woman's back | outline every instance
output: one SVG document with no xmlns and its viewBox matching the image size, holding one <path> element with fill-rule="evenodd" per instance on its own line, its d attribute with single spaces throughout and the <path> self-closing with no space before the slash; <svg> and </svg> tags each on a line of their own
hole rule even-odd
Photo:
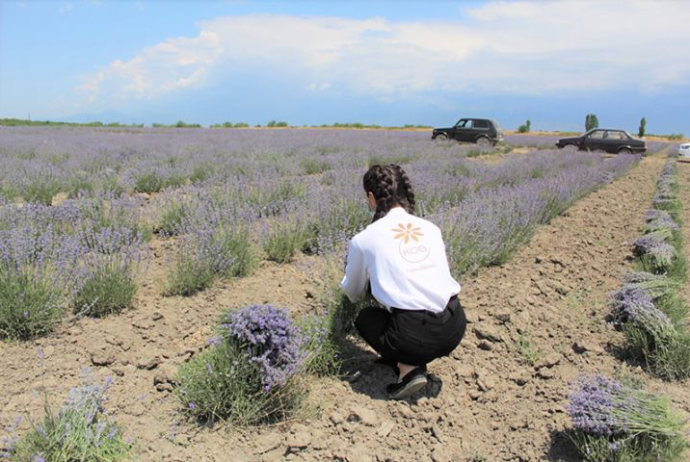
<svg viewBox="0 0 690 462">
<path fill-rule="evenodd" d="M 344 292 L 355 297 L 360 294 L 366 284 L 367 273 L 371 282 L 372 295 L 385 307 L 436 312 L 443 311 L 450 297 L 458 293 L 461 287 L 451 276 L 440 230 L 433 223 L 408 213 L 401 207 L 394 207 L 383 217 L 371 224 L 352 239 L 348 256 L 348 266 L 342 286 Z"/>
</svg>

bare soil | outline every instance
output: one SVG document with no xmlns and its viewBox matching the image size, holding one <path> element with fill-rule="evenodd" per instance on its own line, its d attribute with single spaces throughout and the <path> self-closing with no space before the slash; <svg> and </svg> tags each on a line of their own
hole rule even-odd
<svg viewBox="0 0 690 462">
<path fill-rule="evenodd" d="M 608 313 L 607 296 L 632 267 L 630 243 L 637 237 L 665 159 L 654 155 L 619 180 L 589 195 L 548 225 L 540 228 L 529 244 L 520 249 L 508 264 L 485 269 L 463 283 L 461 298 L 470 322 L 466 337 L 453 355 L 430 364 L 431 381 L 422 395 L 408 401 L 387 401 L 383 389 L 394 377 L 390 369 L 370 364 L 374 356 L 356 337 L 351 339 L 353 356 L 348 365 L 354 379 L 313 379 L 309 385 L 308 409 L 303 419 L 278 425 L 238 430 L 223 424 L 210 427 L 183 420 L 170 384 L 178 365 L 203 348 L 222 309 L 267 302 L 302 312 L 318 310 L 314 295 L 320 284 L 304 271 L 305 264 L 279 265 L 264 262 L 254 276 L 222 283 L 191 298 L 161 296 L 168 242 L 153 240 L 154 256 L 134 311 L 98 320 L 78 319 L 64 324 L 51 336 L 31 342 L 0 343 L 0 425 L 7 427 L 22 413 L 40 419 L 44 401 L 41 390 L 45 389 L 56 405 L 79 380 L 82 368 L 90 367 L 98 377 L 115 376 L 107 405 L 113 419 L 123 426 L 137 447 L 136 461 L 272 461 L 276 460 L 419 461 L 579 461 L 562 432 L 570 424 L 565 407 L 569 386 L 579 373 L 628 373 L 644 381 L 649 389 L 668 395 L 677 410 L 690 414 L 688 383 L 667 383 L 651 377 L 641 368 L 626 361 L 622 352 L 623 336 L 604 321 Z M 690 165 L 679 166 L 684 197 L 690 197 Z M 690 200 L 684 200 L 686 242 L 690 242 Z M 46 358 L 38 358 L 39 347 Z"/>
</svg>

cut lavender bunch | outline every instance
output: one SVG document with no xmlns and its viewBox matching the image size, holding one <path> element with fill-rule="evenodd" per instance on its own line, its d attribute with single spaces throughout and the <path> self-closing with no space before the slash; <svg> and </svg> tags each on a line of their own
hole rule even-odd
<svg viewBox="0 0 690 462">
<path fill-rule="evenodd" d="M 654 209 L 650 209 L 646 212 L 645 217 L 645 221 L 649 222 L 658 219 L 672 219 L 671 215 L 667 212 L 662 210 Z"/>
<path fill-rule="evenodd" d="M 671 297 L 680 288 L 681 284 L 676 280 L 660 274 L 655 274 L 643 271 L 635 271 L 627 274 L 624 278 L 624 283 L 621 290 L 635 288 L 644 290 L 651 294 L 655 301 L 662 298 Z"/>
<path fill-rule="evenodd" d="M 666 229 L 670 231 L 679 231 L 680 227 L 670 215 L 668 216 L 661 216 L 657 218 L 651 220 L 645 225 L 644 230 L 646 232 L 652 232 L 657 230 Z"/>
<path fill-rule="evenodd" d="M 679 460 L 684 450 L 688 447 L 683 419 L 672 412 L 666 399 L 600 375 L 593 376 L 581 376 L 572 388 L 567 408 L 573 423 L 572 438 L 585 460 L 600 462 L 619 462 L 635 460 L 653 460 L 674 461 Z"/>
<path fill-rule="evenodd" d="M 658 234 L 647 234 L 637 239 L 633 242 L 634 252 L 638 256 L 657 273 L 667 273 L 671 268 L 677 256 L 677 251 L 665 238 Z"/>
<path fill-rule="evenodd" d="M 655 336 L 662 336 L 671 335 L 675 330 L 673 325 L 668 317 L 654 305 L 653 298 L 651 294 L 646 290 L 635 287 L 629 287 L 623 286 L 615 295 L 613 306 L 613 318 L 618 323 L 631 323 L 642 328 Z"/>
</svg>

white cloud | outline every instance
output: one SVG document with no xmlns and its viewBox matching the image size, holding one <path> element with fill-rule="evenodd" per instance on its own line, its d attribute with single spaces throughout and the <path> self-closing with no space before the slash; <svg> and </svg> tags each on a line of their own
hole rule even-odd
<svg viewBox="0 0 690 462">
<path fill-rule="evenodd" d="M 115 60 L 109 67 L 86 77 L 78 88 L 89 95 L 89 101 L 93 103 L 105 99 L 117 100 L 130 98 L 139 99 L 151 98 L 182 89 L 198 87 L 205 82 L 209 70 L 224 51 L 217 34 L 203 30 L 198 37 L 172 39 L 154 46 L 145 48 L 130 61 Z"/>
<path fill-rule="evenodd" d="M 171 92 L 199 87 L 211 82 L 231 81 L 237 70 L 266 73 L 295 80 L 296 90 L 322 91 L 334 86 L 345 91 L 389 101 L 402 97 L 432 91 L 515 92 L 524 94 L 626 88 L 641 91 L 653 91 L 690 82 L 690 27 L 690 9 L 681 1 L 606 1 L 577 0 L 556 2 L 529 1 L 511 2 L 494 2 L 469 10 L 469 20 L 419 21 L 403 22 L 377 18 L 363 20 L 328 17 L 302 17 L 279 15 L 255 15 L 222 17 L 199 23 L 199 36 L 172 39 L 144 49 L 128 61 L 119 60 L 87 77 L 80 88 L 94 101 L 111 99 L 152 98 Z"/>
</svg>

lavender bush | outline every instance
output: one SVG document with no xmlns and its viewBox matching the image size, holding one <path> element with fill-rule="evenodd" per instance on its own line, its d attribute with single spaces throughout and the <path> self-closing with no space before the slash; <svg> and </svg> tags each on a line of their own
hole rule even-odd
<svg viewBox="0 0 690 462">
<path fill-rule="evenodd" d="M 65 305 L 65 295 L 60 289 L 73 282 L 73 272 L 79 253 L 79 244 L 76 238 L 62 235 L 50 224 L 45 227 L 36 227 L 27 222 L 21 227 L 23 217 L 15 216 L 11 218 L 18 225 L 5 230 L 0 227 L 0 337 L 19 338 L 25 339 L 50 332 L 60 319 Z M 30 215 L 34 212 L 27 208 Z"/>
<path fill-rule="evenodd" d="M 289 316 L 287 310 L 268 305 L 254 305 L 228 313 L 224 322 L 221 326 L 221 335 L 226 341 L 235 342 L 246 348 L 250 363 L 255 363 L 260 366 L 264 391 L 269 392 L 273 389 L 283 385 L 298 371 L 303 359 L 298 331 Z"/>
<path fill-rule="evenodd" d="M 146 203 L 139 198 L 117 197 L 111 192 L 103 192 L 91 198 L 71 202 L 64 205 L 77 209 L 79 217 L 79 230 L 83 233 L 88 245 L 88 233 L 98 233 L 102 229 L 113 229 L 123 233 L 127 232 L 131 238 L 129 242 L 123 242 L 123 244 L 134 244 L 150 240 L 152 233 L 150 224 L 145 221 L 142 211 Z"/>
<path fill-rule="evenodd" d="M 286 263 L 292 260 L 297 251 L 302 251 L 312 248 L 316 237 L 314 229 L 310 228 L 309 224 L 288 216 L 279 220 L 267 221 L 262 222 L 262 230 L 261 234 L 262 246 L 267 256 L 267 259 L 280 263 Z"/>
<path fill-rule="evenodd" d="M 675 461 L 682 460 L 683 454 L 688 445 L 683 419 L 671 411 L 669 404 L 666 399 L 600 375 L 580 377 L 571 391 L 567 408 L 573 423 L 572 438 L 585 460 L 597 462 L 652 461 Z"/>
<path fill-rule="evenodd" d="M 251 273 L 255 267 L 256 257 L 251 245 L 248 240 L 246 231 L 241 227 L 234 228 L 222 225 L 218 226 L 210 226 L 206 225 L 193 230 L 193 234 L 186 234 L 178 239 L 176 255 L 168 276 L 168 294 L 188 296 L 205 289 L 218 279 L 245 276 Z"/>
<path fill-rule="evenodd" d="M 39 461 L 62 462 L 87 461 L 100 462 L 115 462 L 129 459 L 132 452 L 131 446 L 124 441 L 121 429 L 110 421 L 104 407 L 106 391 L 110 384 L 109 378 L 103 385 L 87 379 L 84 383 L 70 390 L 68 399 L 56 413 L 46 404 L 46 414 L 42 422 L 34 425 L 32 430 L 21 438 L 13 448 L 10 455 L 12 459 L 18 462 L 35 462 Z"/>
<path fill-rule="evenodd" d="M 224 315 L 216 337 L 210 341 L 210 348 L 194 358 L 180 369 L 178 394 L 187 413 L 199 419 L 227 419 L 240 424 L 251 424 L 282 419 L 296 412 L 303 392 L 293 378 L 301 369 L 305 358 L 302 348 L 302 339 L 298 330 L 289 317 L 286 310 L 267 305 L 253 305 Z"/>
<path fill-rule="evenodd" d="M 341 361 L 339 338 L 335 333 L 333 326 L 334 315 L 332 311 L 325 309 L 321 313 L 302 316 L 297 323 L 302 341 L 301 349 L 304 357 L 303 369 L 307 372 L 319 376 L 334 376 L 340 371 Z"/>
<path fill-rule="evenodd" d="M 78 278 L 72 291 L 71 304 L 74 314 L 100 317 L 132 308 L 138 288 L 138 278 L 146 264 L 148 259 L 147 251 L 138 246 L 121 246 L 117 253 L 110 253 L 88 252 L 81 258 L 77 271 Z"/>
</svg>

